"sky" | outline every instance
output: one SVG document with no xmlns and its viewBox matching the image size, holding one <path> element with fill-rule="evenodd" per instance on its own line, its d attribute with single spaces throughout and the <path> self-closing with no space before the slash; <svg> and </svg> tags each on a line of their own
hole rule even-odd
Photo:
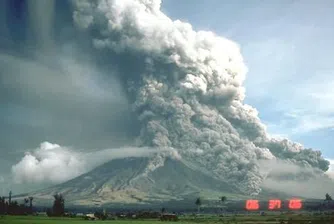
<svg viewBox="0 0 334 224">
<path fill-rule="evenodd" d="M 301 1 L 266 1 L 254 0 L 250 1 L 198 0 L 163 0 L 162 9 L 169 17 L 191 23 L 195 30 L 209 30 L 237 42 L 240 46 L 248 71 L 245 83 L 246 91 L 246 102 L 257 109 L 260 117 L 272 135 L 286 137 L 301 143 L 310 148 L 320 149 L 326 158 L 334 158 L 334 151 L 330 149 L 334 142 L 332 137 L 334 132 L 334 107 L 331 103 L 334 93 L 330 86 L 334 83 L 334 69 L 332 61 L 334 57 L 334 46 L 331 41 L 334 37 L 334 17 L 333 13 L 334 3 L 328 0 L 313 1 L 309 0 Z M 5 171 L 0 176 L 7 177 L 12 165 L 19 162 L 26 151 L 37 148 L 41 142 L 47 141 L 71 147 L 94 149 L 118 146 L 127 141 L 127 137 L 137 135 L 138 131 L 130 128 L 134 121 L 128 111 L 128 105 L 124 104 L 122 91 L 108 82 L 104 82 L 103 74 L 92 66 L 83 64 L 77 61 L 90 61 L 84 55 L 80 55 L 80 59 L 68 57 L 72 52 L 71 46 L 76 44 L 69 41 L 68 46 L 60 51 L 67 57 L 57 63 L 70 75 L 70 79 L 56 78 L 52 85 L 45 85 L 45 82 L 28 82 L 23 74 L 18 77 L 6 77 L 0 73 L 0 133 L 0 148 L 2 155 L 0 159 L 0 168 Z M 26 6 L 22 0 L 16 0 L 11 7 L 12 11 L 0 11 L 0 56 L 0 66 L 9 67 L 15 74 L 25 71 L 32 75 L 57 72 L 49 66 L 35 66 L 34 61 L 24 60 L 20 61 L 21 66 L 13 67 L 7 66 L 18 62 L 16 55 L 29 52 L 29 48 L 35 48 L 34 41 L 28 42 L 32 35 L 21 9 Z M 70 36 L 66 31 L 67 27 L 60 27 L 61 21 L 53 21 L 57 29 L 64 32 L 54 32 L 58 38 L 63 40 Z M 81 76 L 87 69 L 99 79 L 92 80 L 90 76 Z M 27 87 L 39 89 L 39 93 L 32 91 L 28 93 L 23 91 Z M 66 10 L 66 4 L 57 2 L 56 7 Z M 40 20 L 43 34 L 48 35 L 48 30 Z M 4 26 L 4 21 L 10 17 L 11 27 Z M 86 102 L 91 102 L 93 106 L 88 107 Z M 64 16 L 63 21 L 72 19 Z M 91 93 L 83 90 L 94 89 Z M 22 91 L 21 95 L 12 94 Z"/>
</svg>

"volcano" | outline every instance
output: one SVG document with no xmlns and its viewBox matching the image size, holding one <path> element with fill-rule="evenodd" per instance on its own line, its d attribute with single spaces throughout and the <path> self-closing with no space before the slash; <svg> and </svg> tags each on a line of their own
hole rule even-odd
<svg viewBox="0 0 334 224">
<path fill-rule="evenodd" d="M 58 193 L 62 193 L 66 199 L 67 203 L 78 205 L 82 205 L 115 204 L 119 203 L 128 204 L 149 204 L 162 203 L 168 201 L 176 201 L 193 200 L 195 197 L 202 196 L 218 198 L 224 193 L 233 198 L 243 195 L 241 191 L 232 186 L 228 183 L 214 178 L 207 173 L 183 161 L 166 158 L 164 165 L 148 173 L 145 171 L 149 164 L 149 158 L 128 158 L 124 159 L 116 159 L 106 163 L 85 174 L 59 185 L 46 189 L 34 194 L 35 199 L 40 201 L 47 200 L 52 200 L 52 195 Z"/>
<path fill-rule="evenodd" d="M 65 197 L 67 204 L 85 206 L 113 205 L 118 204 L 129 205 L 159 205 L 167 203 L 184 203 L 188 204 L 198 197 L 211 201 L 217 201 L 222 195 L 226 196 L 230 199 L 239 200 L 246 199 L 250 197 L 227 182 L 215 178 L 208 172 L 188 162 L 170 158 L 166 158 L 163 166 L 157 168 L 150 172 L 147 172 L 147 167 L 150 166 L 150 158 L 137 158 L 132 158 L 118 159 L 112 160 L 96 168 L 89 172 L 64 183 L 33 193 L 36 202 L 39 204 L 51 203 L 53 194 L 61 193 Z M 273 192 L 264 189 L 257 198 L 269 198 L 270 196 L 283 197 L 290 197 L 281 193 Z"/>
</svg>

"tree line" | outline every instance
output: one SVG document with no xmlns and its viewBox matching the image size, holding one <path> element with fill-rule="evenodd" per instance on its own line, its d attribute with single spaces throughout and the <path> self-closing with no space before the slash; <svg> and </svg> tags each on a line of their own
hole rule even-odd
<svg viewBox="0 0 334 224">
<path fill-rule="evenodd" d="M 11 193 L 10 191 L 9 196 L 6 201 L 6 197 L 0 197 L 0 215 L 25 215 L 32 214 L 33 212 L 33 197 L 24 198 L 22 203 L 20 205 L 18 201 L 12 201 L 12 191 Z"/>
<path fill-rule="evenodd" d="M 28 197 L 23 199 L 22 203 L 20 203 L 16 200 L 12 200 L 12 192 L 10 191 L 8 197 L 0 197 L 0 215 L 30 215 L 34 214 L 33 203 L 33 197 Z M 55 194 L 54 197 L 53 207 L 46 210 L 48 216 L 64 216 L 65 214 L 65 202 L 64 198 L 62 194 Z"/>
</svg>

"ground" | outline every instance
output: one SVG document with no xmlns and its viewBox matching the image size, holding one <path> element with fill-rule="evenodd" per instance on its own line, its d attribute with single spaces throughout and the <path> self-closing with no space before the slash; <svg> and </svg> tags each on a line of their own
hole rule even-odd
<svg viewBox="0 0 334 224">
<path fill-rule="evenodd" d="M 320 216 L 316 216 L 308 214 L 288 215 L 281 215 L 275 214 L 271 215 L 261 216 L 257 214 L 252 215 L 242 215 L 226 217 L 219 217 L 216 215 L 204 215 L 197 217 L 189 216 L 181 217 L 179 222 L 173 222 L 176 223 L 187 224 L 193 223 L 214 224 L 212 223 L 232 224 L 236 223 L 241 224 L 270 224 L 279 223 L 282 219 L 286 221 L 290 219 L 295 220 L 294 222 L 284 222 L 287 223 L 293 223 L 297 224 L 302 223 L 309 223 L 309 220 L 315 220 L 311 223 L 321 224 L 334 223 L 333 221 L 326 221 L 331 217 L 328 215 Z M 164 222 L 157 220 L 122 220 L 100 221 L 86 221 L 81 218 L 50 218 L 43 216 L 39 216 L 35 217 L 31 216 L 19 216 L 15 217 L 11 216 L 0 217 L 0 224 L 69 224 L 82 224 L 95 222 L 109 224 L 107 223 L 118 224 L 125 224 L 129 223 L 136 224 L 151 224 L 174 223 L 172 222 Z"/>
</svg>

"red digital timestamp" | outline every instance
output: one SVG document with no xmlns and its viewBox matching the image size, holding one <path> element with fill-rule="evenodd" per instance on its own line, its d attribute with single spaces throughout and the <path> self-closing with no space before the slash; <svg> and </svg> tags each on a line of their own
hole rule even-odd
<svg viewBox="0 0 334 224">
<path fill-rule="evenodd" d="M 288 203 L 289 209 L 294 210 L 298 210 L 302 208 L 303 204 L 301 199 L 293 199 L 289 200 L 289 205 Z"/>
<path fill-rule="evenodd" d="M 288 202 L 288 208 L 291 210 L 298 210 L 302 209 L 303 205 L 302 200 L 300 199 L 290 199 Z M 246 210 L 251 211 L 255 211 L 260 209 L 260 205 L 259 200 L 246 200 L 246 204 L 245 206 Z M 268 209 L 271 210 L 277 210 L 282 209 L 282 205 L 283 205 L 282 201 L 278 199 L 273 199 L 268 201 Z"/>
<path fill-rule="evenodd" d="M 283 208 L 282 207 L 282 201 L 277 199 L 271 199 L 273 200 L 269 200 L 268 207 L 269 210 L 274 210 Z"/>
<path fill-rule="evenodd" d="M 259 202 L 258 200 L 247 200 L 246 203 L 246 210 L 259 210 L 260 207 Z"/>
</svg>

